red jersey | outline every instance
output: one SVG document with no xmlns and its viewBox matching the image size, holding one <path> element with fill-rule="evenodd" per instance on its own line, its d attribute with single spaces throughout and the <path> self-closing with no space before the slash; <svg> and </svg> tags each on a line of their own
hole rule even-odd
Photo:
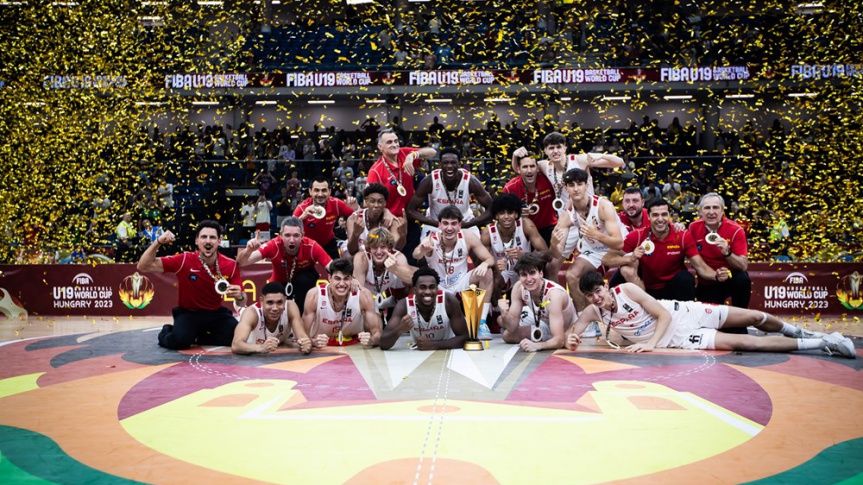
<svg viewBox="0 0 863 485">
<path fill-rule="evenodd" d="M 176 255 L 159 258 L 161 262 L 165 273 L 176 273 L 178 282 L 178 307 L 193 311 L 207 310 L 214 311 L 222 308 L 223 296 L 218 294 L 215 289 L 215 280 L 204 268 L 196 252 L 185 252 Z M 209 267 L 214 277 L 218 278 L 219 273 L 233 285 L 243 286 L 239 269 L 234 260 L 217 253 L 219 268 L 217 273 L 215 265 Z"/>
<path fill-rule="evenodd" d="M 537 213 L 529 216 L 539 230 L 547 227 L 556 225 L 558 221 L 557 212 L 552 208 L 552 203 L 555 196 L 554 190 L 551 183 L 544 174 L 538 173 L 536 183 L 536 192 L 527 192 L 522 177 L 518 176 L 509 181 L 503 188 L 503 192 L 515 195 L 527 206 L 533 203 L 537 203 L 540 209 Z"/>
<path fill-rule="evenodd" d="M 329 197 L 325 206 L 326 212 L 324 218 L 320 219 L 310 216 L 303 220 L 304 228 L 304 235 L 312 240 L 317 242 L 322 246 L 326 245 L 335 238 L 334 231 L 334 227 L 339 216 L 349 217 L 354 212 L 343 200 L 333 197 Z M 294 216 L 299 217 L 307 207 L 313 204 L 313 199 L 310 197 L 301 202 L 294 210 Z"/>
<path fill-rule="evenodd" d="M 302 238 L 297 256 L 288 256 L 281 237 L 277 237 L 258 248 L 262 256 L 271 261 L 273 273 L 268 280 L 287 285 L 293 267 L 293 274 L 314 267 L 316 262 L 326 267 L 332 260 L 320 244 L 306 236 Z"/>
<path fill-rule="evenodd" d="M 713 269 L 717 269 L 728 266 L 726 259 L 716 245 L 705 242 L 706 235 L 710 232 L 702 218 L 690 224 L 687 232 L 689 233 L 696 245 L 704 261 Z M 748 256 L 748 246 L 744 230 L 738 224 L 731 220 L 723 217 L 717 232 L 722 237 L 728 242 L 730 250 L 734 255 L 743 256 Z M 699 284 L 715 284 L 715 282 L 704 280 L 699 280 Z"/>
<path fill-rule="evenodd" d="M 630 233 L 638 229 L 645 227 L 649 227 L 649 219 L 647 209 L 642 208 L 642 212 L 641 221 L 641 225 L 635 226 L 629 216 L 623 211 L 618 212 L 619 219 L 624 225 Z"/>
<path fill-rule="evenodd" d="M 684 262 L 686 258 L 691 258 L 699 254 L 694 241 L 687 231 L 676 231 L 671 225 L 669 234 L 662 240 L 652 235 L 649 225 L 629 233 L 624 240 L 623 251 L 627 253 L 631 252 L 649 238 L 655 245 L 654 251 L 649 255 L 643 255 L 638 264 L 641 270 L 641 276 L 646 288 L 653 290 L 661 289 L 679 272 L 686 269 Z"/>
<path fill-rule="evenodd" d="M 387 207 L 394 216 L 399 217 L 403 217 L 405 208 L 414 193 L 414 179 L 405 172 L 403 167 L 407 154 L 418 151 L 417 148 L 401 147 L 397 156 L 397 165 L 392 165 L 382 156 L 373 164 L 369 171 L 366 184 L 379 183 L 388 188 L 389 194 L 387 200 Z M 407 192 L 404 196 L 400 195 L 397 190 L 399 182 L 402 184 Z M 415 168 L 419 168 L 420 164 L 420 158 L 416 157 L 413 164 Z"/>
</svg>

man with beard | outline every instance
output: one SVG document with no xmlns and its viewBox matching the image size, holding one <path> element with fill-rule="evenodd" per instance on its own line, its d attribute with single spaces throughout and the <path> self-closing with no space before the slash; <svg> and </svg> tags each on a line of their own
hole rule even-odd
<svg viewBox="0 0 863 485">
<path fill-rule="evenodd" d="M 592 304 L 582 312 L 567 337 L 566 348 L 575 351 L 581 342 L 580 334 L 592 320 L 600 320 L 634 344 L 625 349 L 629 352 L 650 352 L 657 348 L 679 348 L 693 350 L 715 350 L 777 352 L 819 349 L 831 355 L 841 355 L 854 360 L 857 356 L 853 342 L 839 333 L 826 334 L 808 331 L 788 324 L 764 312 L 721 305 L 714 305 L 697 302 L 682 302 L 671 300 L 656 300 L 632 283 L 625 283 L 610 290 L 600 274 L 591 270 L 580 279 L 580 290 Z M 748 334 L 738 335 L 717 331 L 732 328 L 746 328 L 751 325 L 766 333 L 781 333 L 782 335 L 757 336 Z"/>
<path fill-rule="evenodd" d="M 320 348 L 330 345 L 349 345 L 360 343 L 363 347 L 368 348 L 378 345 L 381 337 L 381 323 L 372 294 L 367 289 L 353 285 L 353 264 L 347 259 L 337 259 L 329 266 L 330 274 L 329 283 L 320 285 L 307 292 L 304 305 L 303 322 L 307 333 L 312 336 L 314 348 Z"/>
<path fill-rule="evenodd" d="M 367 237 L 364 250 L 354 255 L 354 276 L 357 281 L 374 295 L 378 311 L 394 306 L 398 301 L 404 298 L 406 289 L 409 285 L 416 268 L 408 264 L 406 257 L 402 253 L 395 249 L 392 235 L 386 228 L 378 227 L 370 231 Z"/>
<path fill-rule="evenodd" d="M 548 247 L 532 221 L 521 214 L 522 205 L 520 200 L 513 194 L 502 194 L 494 198 L 492 205 L 493 222 L 483 229 L 481 239 L 483 244 L 495 258 L 494 275 L 494 289 L 491 301 L 496 301 L 511 288 L 518 279 L 518 275 L 514 270 L 514 266 L 523 255 L 533 251 L 548 252 Z M 546 275 L 556 279 L 556 274 Z"/>
<path fill-rule="evenodd" d="M 269 280 L 285 285 L 285 292 L 289 299 L 298 301 L 305 297 L 306 293 L 313 287 L 320 276 L 316 268 L 316 262 L 326 268 L 332 260 L 323 248 L 315 241 L 303 235 L 303 223 L 296 217 L 290 216 L 283 221 L 279 237 L 275 238 L 264 244 L 256 237 L 249 240 L 245 248 L 238 253 L 237 262 L 240 266 L 254 264 L 264 259 L 269 259 L 272 265 L 272 273 Z"/>
<path fill-rule="evenodd" d="M 286 299 L 283 285 L 271 281 L 262 288 L 260 301 L 246 308 L 241 314 L 239 323 L 236 327 L 231 347 L 233 353 L 244 355 L 259 353 L 269 353 L 275 351 L 280 344 L 288 345 L 291 334 L 296 339 L 299 350 L 304 354 L 310 353 L 312 348 L 312 341 L 306 334 L 298 307 L 295 302 Z"/>
<path fill-rule="evenodd" d="M 444 275 L 440 283 L 441 288 L 451 292 L 459 292 L 474 285 L 490 293 L 492 291 L 494 258 L 482 244 L 480 238 L 471 233 L 461 229 L 461 213 L 455 206 L 448 206 L 439 213 L 439 232 L 429 234 L 413 252 L 413 257 L 418 260 L 424 258 L 430 268 L 434 269 L 440 275 Z M 482 339 L 490 339 L 491 335 L 487 324 L 487 318 L 491 304 L 487 301 L 483 306 L 478 336 Z M 472 270 L 468 270 L 468 258 L 472 253 L 474 262 L 481 262 Z"/>
<path fill-rule="evenodd" d="M 454 295 L 439 288 L 440 278 L 436 271 L 428 267 L 422 267 L 413 274 L 412 282 L 415 292 L 397 304 L 380 341 L 381 350 L 390 350 L 402 334 L 410 331 L 412 348 L 422 350 L 455 349 L 463 346 L 468 337 L 465 317 L 460 304 Z"/>
<path fill-rule="evenodd" d="M 171 256 L 156 258 L 160 246 L 174 243 L 175 237 L 171 231 L 167 231 L 158 237 L 146 250 L 137 264 L 137 269 L 142 272 L 157 273 L 167 272 L 177 274 L 178 304 L 173 310 L 173 325 L 165 324 L 158 336 L 159 345 L 168 349 L 181 350 L 190 348 L 193 344 L 227 346 L 231 344 L 237 321 L 230 310 L 222 305 L 223 295 L 234 300 L 237 305 L 244 305 L 245 300 L 239 268 L 235 261 L 222 255 L 218 252 L 222 231 L 221 227 L 216 221 L 206 220 L 198 224 L 196 231 L 196 252 L 185 252 Z"/>
<path fill-rule="evenodd" d="M 641 190 L 637 187 L 629 187 L 625 189 L 622 203 L 624 209 L 617 214 L 621 222 L 626 226 L 628 231 L 632 232 L 634 230 L 639 229 L 648 225 L 649 219 L 647 210 L 644 207 L 644 198 Z"/>
<path fill-rule="evenodd" d="M 558 284 L 542 277 L 549 256 L 539 253 L 527 253 L 520 258 L 513 269 L 519 277 L 512 290 L 512 306 L 506 298 L 498 300 L 501 316 L 498 321 L 503 329 L 502 338 L 506 343 L 517 343 L 522 350 L 529 352 L 551 349 L 560 349 L 566 342 L 566 333 L 576 321 L 576 312 L 572 300 L 564 288 Z"/>
<path fill-rule="evenodd" d="M 487 224 L 491 217 L 490 208 L 492 199 L 477 178 L 461 167 L 458 150 L 449 147 L 440 152 L 440 168 L 432 171 L 430 175 L 422 180 L 407 206 L 406 211 L 409 218 L 422 223 L 421 240 L 431 232 L 437 232 L 438 216 L 443 209 L 449 206 L 455 206 L 462 212 L 463 218 L 462 228 L 470 231 L 479 237 L 480 233 L 479 228 Z M 484 208 L 484 212 L 476 218 L 471 208 L 471 195 Z M 418 208 L 428 199 L 428 209 L 425 215 Z"/>
<path fill-rule="evenodd" d="M 299 218 L 304 223 L 304 233 L 311 239 L 319 243 L 331 258 L 339 258 L 339 250 L 337 240 L 334 233 L 334 229 L 337 219 L 341 216 L 350 217 L 358 207 L 353 197 L 347 197 L 347 203 L 330 195 L 329 181 L 324 177 L 317 177 L 312 180 L 309 190 L 310 197 L 301 202 L 294 211 L 294 216 Z"/>
<path fill-rule="evenodd" d="M 353 213 L 347 220 L 347 240 L 342 249 L 343 255 L 356 255 L 364 250 L 364 242 L 370 230 L 380 227 L 389 229 L 393 239 L 393 247 L 400 249 L 404 246 L 406 239 L 406 221 L 403 217 L 394 218 L 385 205 L 390 194 L 383 185 L 376 183 L 367 185 L 363 192 L 363 204 L 364 208 Z"/>
<path fill-rule="evenodd" d="M 626 235 L 626 229 L 620 221 L 611 202 L 604 197 L 589 194 L 588 175 L 583 169 L 575 168 L 566 172 L 563 177 L 566 189 L 570 196 L 572 207 L 563 212 L 555 229 L 551 249 L 554 258 L 564 260 L 569 257 L 576 244 L 570 249 L 567 239 L 567 234 L 574 232 L 579 235 L 577 240 L 578 256 L 567 269 L 565 275 L 568 288 L 578 311 L 587 306 L 587 301 L 578 289 L 578 281 L 582 274 L 600 267 L 603 258 L 609 249 L 622 249 L 623 239 Z"/>
<path fill-rule="evenodd" d="M 708 266 L 701 257 L 688 231 L 681 231 L 671 224 L 669 203 L 663 199 L 652 199 L 647 205 L 649 225 L 628 234 L 625 238 L 622 250 L 610 250 L 603 259 L 603 265 L 607 267 L 620 267 L 618 274 L 622 275 L 621 279 L 639 286 L 656 299 L 687 301 L 695 300 L 695 279 L 684 264 L 687 258 L 701 278 L 713 281 L 724 281 L 729 276 L 725 270 L 714 270 Z M 614 286 L 614 278 L 610 282 L 610 286 Z"/>
<path fill-rule="evenodd" d="M 514 194 L 522 203 L 521 215 L 525 218 L 529 218 L 535 225 L 546 244 L 550 244 L 553 230 L 558 221 L 557 213 L 552 209 L 552 201 L 554 197 L 554 190 L 548 179 L 538 171 L 536 161 L 525 152 L 523 156 L 513 155 L 513 165 L 517 167 L 518 176 L 510 180 L 503 188 L 503 193 Z"/>
</svg>

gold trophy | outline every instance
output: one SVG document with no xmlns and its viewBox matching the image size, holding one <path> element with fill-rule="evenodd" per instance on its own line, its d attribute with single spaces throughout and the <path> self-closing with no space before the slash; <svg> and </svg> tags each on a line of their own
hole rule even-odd
<svg viewBox="0 0 863 485">
<path fill-rule="evenodd" d="M 484 350 L 483 344 L 478 338 L 478 334 L 479 322 L 482 316 L 482 309 L 486 292 L 485 290 L 476 288 L 478 286 L 471 284 L 469 289 L 461 291 L 461 296 L 465 314 L 465 318 L 468 332 L 468 338 L 463 347 L 465 351 L 471 351 Z"/>
</svg>

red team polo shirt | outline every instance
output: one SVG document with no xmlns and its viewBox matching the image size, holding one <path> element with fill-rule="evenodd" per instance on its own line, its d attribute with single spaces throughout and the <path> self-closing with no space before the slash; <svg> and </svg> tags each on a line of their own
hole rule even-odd
<svg viewBox="0 0 863 485">
<path fill-rule="evenodd" d="M 540 208 L 539 212 L 529 217 L 539 229 L 556 225 L 558 221 L 557 212 L 553 209 L 552 204 L 555 194 L 551 183 L 544 174 L 538 174 L 536 182 L 536 192 L 527 194 L 522 176 L 518 176 L 509 181 L 503 188 L 503 192 L 515 195 L 527 206 L 534 202 L 538 204 Z"/>
<path fill-rule="evenodd" d="M 310 239 L 317 242 L 323 247 L 335 238 L 334 231 L 334 227 L 339 216 L 350 216 L 354 211 L 343 200 L 333 197 L 329 197 L 325 206 L 326 212 L 323 219 L 317 219 L 311 216 L 303 220 L 304 228 L 304 235 Z M 294 212 L 294 216 L 299 217 L 307 207 L 313 204 L 313 198 L 307 198 L 298 205 Z"/>
<path fill-rule="evenodd" d="M 687 231 L 677 232 L 672 225 L 670 231 L 663 241 L 655 237 L 650 237 L 655 246 L 652 255 L 643 255 L 639 263 L 641 270 L 641 276 L 647 289 L 656 290 L 661 289 L 679 272 L 686 269 L 684 262 L 685 258 L 691 258 L 699 254 L 698 250 L 693 240 Z M 651 233 L 649 225 L 629 233 L 624 240 L 623 251 L 627 253 L 631 252 L 649 237 Z"/>
<path fill-rule="evenodd" d="M 175 255 L 159 258 L 161 262 L 165 273 L 176 273 L 178 282 L 178 306 L 191 311 L 199 311 L 203 310 L 214 311 L 222 307 L 223 297 L 214 290 L 215 281 L 207 272 L 201 263 L 197 252 L 186 252 Z M 234 260 L 220 254 L 217 255 L 221 275 L 228 280 L 230 284 L 242 286 L 242 281 L 239 270 Z M 211 266 L 210 270 L 214 277 L 218 277 L 215 266 Z"/>
<path fill-rule="evenodd" d="M 715 244 L 706 243 L 705 238 L 709 232 L 703 219 L 700 219 L 690 224 L 687 232 L 689 233 L 696 245 L 702 257 L 707 264 L 715 270 L 724 267 L 729 267 L 726 259 Z M 717 233 L 729 243 L 729 248 L 734 255 L 743 256 L 748 256 L 748 246 L 744 230 L 738 224 L 731 220 L 723 217 Z M 699 280 L 699 284 L 710 285 L 716 283 L 712 281 Z"/>
<path fill-rule="evenodd" d="M 403 167 L 407 154 L 418 151 L 418 148 L 401 147 L 397 156 L 397 166 L 390 165 L 382 155 L 370 168 L 366 184 L 379 183 L 387 187 L 389 194 L 387 200 L 387 207 L 394 216 L 399 217 L 403 217 L 405 208 L 414 193 L 414 179 L 405 172 Z M 401 196 L 397 190 L 398 185 L 395 181 L 400 179 L 407 192 L 405 196 Z M 417 156 L 414 161 L 414 167 L 419 168 L 421 160 Z M 383 164 L 387 164 L 396 178 L 394 179 Z"/>
<path fill-rule="evenodd" d="M 273 271 L 268 281 L 288 284 L 288 276 L 296 259 L 296 267 L 293 274 L 314 267 L 316 262 L 325 267 L 332 261 L 331 257 L 326 253 L 322 246 L 315 241 L 303 236 L 297 256 L 293 257 L 287 255 L 281 236 L 271 240 L 259 248 L 261 255 L 271 261 Z"/>
<path fill-rule="evenodd" d="M 632 221 L 625 211 L 618 212 L 618 216 L 620 221 L 625 225 L 627 229 L 630 233 L 634 231 L 643 227 L 649 227 L 649 220 L 648 213 L 647 209 L 642 208 L 642 222 L 641 226 L 635 227 Z"/>
</svg>

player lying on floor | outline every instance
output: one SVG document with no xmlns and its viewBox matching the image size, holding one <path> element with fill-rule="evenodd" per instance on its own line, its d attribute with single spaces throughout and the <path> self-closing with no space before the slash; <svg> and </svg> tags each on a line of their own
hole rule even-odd
<svg viewBox="0 0 863 485">
<path fill-rule="evenodd" d="M 670 300 L 656 300 L 639 287 L 631 283 L 624 283 L 610 290 L 599 273 L 592 271 L 584 275 L 579 282 L 581 291 L 591 303 L 580 315 L 567 337 L 566 348 L 576 350 L 581 341 L 581 333 L 591 321 L 600 320 L 635 344 L 626 348 L 630 352 L 647 352 L 659 348 L 707 349 L 776 352 L 820 349 L 831 355 L 838 354 L 852 359 L 857 357 L 853 342 L 837 332 L 829 334 L 808 331 L 788 324 L 764 312 L 720 305 Z M 779 332 L 782 336 L 758 336 L 746 334 L 726 334 L 716 330 L 726 327 L 744 327 L 753 326 L 764 332 Z"/>
</svg>

